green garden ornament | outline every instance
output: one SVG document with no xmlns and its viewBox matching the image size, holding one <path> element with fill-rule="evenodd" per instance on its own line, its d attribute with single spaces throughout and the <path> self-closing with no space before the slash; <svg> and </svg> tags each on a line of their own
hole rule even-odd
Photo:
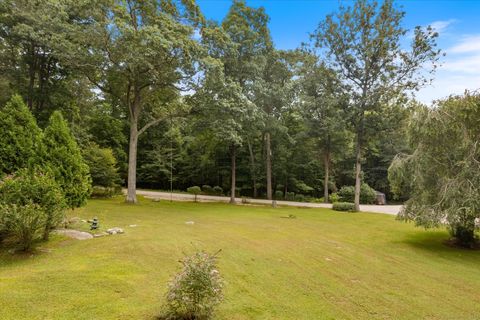
<svg viewBox="0 0 480 320">
<path fill-rule="evenodd" d="M 98 221 L 99 220 L 95 217 L 96 218 L 93 218 L 91 226 L 91 230 L 95 230 L 99 228 Z"/>
</svg>

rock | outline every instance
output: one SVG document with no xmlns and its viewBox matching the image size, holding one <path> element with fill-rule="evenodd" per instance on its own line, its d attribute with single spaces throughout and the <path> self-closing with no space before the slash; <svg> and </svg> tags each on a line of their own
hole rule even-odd
<svg viewBox="0 0 480 320">
<path fill-rule="evenodd" d="M 87 221 L 83 219 L 82 218 L 81 222 L 86 223 Z"/>
<path fill-rule="evenodd" d="M 115 228 L 111 228 L 107 230 L 107 233 L 112 234 L 110 235 L 117 234 L 122 234 L 124 233 L 123 229 L 118 227 L 113 227 Z"/>
<path fill-rule="evenodd" d="M 188 225 L 193 225 L 194 223 L 194 221 L 188 221 L 184 223 Z"/>
<path fill-rule="evenodd" d="M 135 224 L 131 224 L 133 225 L 129 225 L 129 227 L 137 227 L 137 225 Z"/>
<path fill-rule="evenodd" d="M 55 232 L 53 233 L 59 234 L 75 239 L 79 240 L 83 240 L 92 239 L 93 237 L 93 235 L 87 232 L 80 231 L 71 229 L 60 229 L 52 231 Z"/>
<path fill-rule="evenodd" d="M 97 233 L 93 235 L 94 238 L 98 238 L 101 237 L 106 236 L 109 234 L 105 232 L 99 232 L 101 233 Z"/>
</svg>

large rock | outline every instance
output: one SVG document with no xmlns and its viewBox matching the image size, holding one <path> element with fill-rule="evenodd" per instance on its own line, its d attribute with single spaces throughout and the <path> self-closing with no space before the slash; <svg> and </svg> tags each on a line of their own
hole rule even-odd
<svg viewBox="0 0 480 320">
<path fill-rule="evenodd" d="M 93 235 L 87 232 L 80 231 L 71 229 L 57 229 L 59 230 L 54 230 L 54 233 L 59 234 L 75 239 L 79 240 L 83 240 L 92 239 L 93 237 Z"/>
<path fill-rule="evenodd" d="M 118 227 L 113 227 L 115 228 L 111 228 L 107 230 L 107 233 L 110 234 L 123 234 L 124 232 L 124 230 L 123 229 Z"/>
</svg>

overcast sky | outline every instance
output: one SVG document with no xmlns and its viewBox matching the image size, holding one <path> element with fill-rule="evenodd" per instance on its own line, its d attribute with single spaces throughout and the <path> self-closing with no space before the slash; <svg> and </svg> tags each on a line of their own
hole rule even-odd
<svg viewBox="0 0 480 320">
<path fill-rule="evenodd" d="M 405 0 L 396 2 L 407 12 L 404 22 L 405 26 L 410 29 L 417 25 L 425 26 L 430 25 L 436 28 L 440 35 L 438 42 L 440 48 L 447 54 L 442 60 L 442 67 L 437 71 L 433 85 L 423 89 L 417 94 L 417 98 L 424 103 L 429 103 L 433 100 L 447 96 L 452 93 L 463 93 L 465 89 L 475 90 L 480 88 L 480 0 Z M 339 1 L 335 0 L 247 0 L 248 4 L 254 7 L 264 6 L 270 18 L 270 28 L 272 36 L 277 48 L 284 49 L 293 49 L 298 47 L 302 41 L 307 41 L 309 33 L 313 31 L 326 14 L 333 12 L 338 8 Z M 229 9 L 231 1 L 227 0 L 196 0 L 206 17 L 214 20 L 221 21 Z M 353 1 L 342 1 L 347 4 Z"/>
</svg>

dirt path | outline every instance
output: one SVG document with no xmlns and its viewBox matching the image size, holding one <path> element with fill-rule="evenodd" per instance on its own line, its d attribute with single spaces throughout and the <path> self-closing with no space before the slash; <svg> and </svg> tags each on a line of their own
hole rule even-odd
<svg viewBox="0 0 480 320">
<path fill-rule="evenodd" d="M 189 194 L 175 193 L 172 194 L 168 192 L 144 190 L 137 190 L 137 194 L 152 199 L 158 199 L 178 201 L 193 201 L 194 196 Z M 395 215 L 401 210 L 401 205 L 361 205 L 360 207 L 361 211 L 366 212 L 382 213 L 385 214 Z M 277 205 L 286 206 L 321 208 L 331 208 L 332 204 L 302 202 L 284 201 L 277 201 Z M 219 196 L 197 195 L 198 201 L 205 202 L 223 202 L 227 203 L 231 200 L 229 197 Z M 250 199 L 249 197 L 248 202 L 254 204 L 264 204 L 269 205 L 272 201 L 261 199 Z M 241 198 L 236 198 L 237 203 L 241 203 Z"/>
</svg>

